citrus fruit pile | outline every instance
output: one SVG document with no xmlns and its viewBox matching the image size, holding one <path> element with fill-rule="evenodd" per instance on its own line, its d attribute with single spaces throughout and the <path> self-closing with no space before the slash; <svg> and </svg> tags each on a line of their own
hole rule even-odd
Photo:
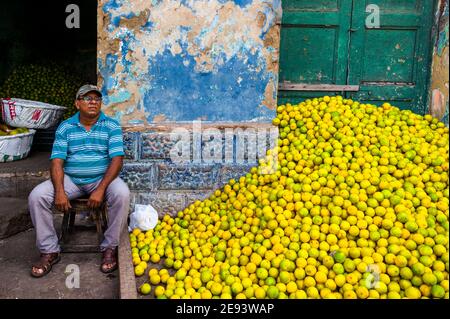
<svg viewBox="0 0 450 319">
<path fill-rule="evenodd" d="M 421 116 L 407 110 L 401 110 L 386 103 L 379 107 L 342 98 L 325 96 L 293 105 L 279 105 L 273 124 L 279 127 L 278 146 L 267 152 L 267 157 L 238 180 L 233 179 L 204 201 L 196 201 L 173 217 L 166 214 L 153 230 L 145 232 L 135 229 L 129 234 L 136 276 L 148 275 L 148 282 L 141 287 L 144 294 L 152 290 L 157 298 L 434 298 L 449 298 L 448 288 L 449 188 L 448 182 L 449 148 L 448 128 L 429 115 Z"/>
</svg>

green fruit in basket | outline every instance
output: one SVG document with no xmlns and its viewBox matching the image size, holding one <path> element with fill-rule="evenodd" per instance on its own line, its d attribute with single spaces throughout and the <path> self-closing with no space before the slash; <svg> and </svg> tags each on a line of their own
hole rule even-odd
<svg viewBox="0 0 450 319">
<path fill-rule="evenodd" d="M 6 80 L 3 86 L 0 90 L 2 97 L 9 97 L 37 101 L 67 107 L 66 113 L 64 115 L 64 119 L 72 116 L 76 111 L 74 104 L 75 95 L 78 89 L 85 82 L 81 79 L 77 78 L 61 67 L 57 65 L 50 65 L 46 66 L 40 65 L 24 65 L 15 69 Z"/>
<path fill-rule="evenodd" d="M 17 132 L 21 134 L 22 133 L 27 133 L 29 131 L 28 128 L 20 128 L 16 129 Z"/>
<path fill-rule="evenodd" d="M 0 136 L 4 136 L 8 135 L 8 133 L 4 131 L 0 130 Z"/>
<path fill-rule="evenodd" d="M 17 129 L 11 131 L 10 130 L 9 135 L 14 135 L 22 133 Z"/>
</svg>

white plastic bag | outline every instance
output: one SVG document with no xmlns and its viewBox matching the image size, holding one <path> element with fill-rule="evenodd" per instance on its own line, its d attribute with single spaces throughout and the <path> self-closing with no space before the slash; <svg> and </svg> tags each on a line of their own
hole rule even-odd
<svg viewBox="0 0 450 319">
<path fill-rule="evenodd" d="M 130 221 L 128 229 L 129 229 L 130 233 L 133 229 L 138 228 L 143 231 L 146 231 L 154 228 L 158 221 L 158 213 L 151 205 L 147 205 L 135 204 L 135 210 L 130 216 Z"/>
</svg>

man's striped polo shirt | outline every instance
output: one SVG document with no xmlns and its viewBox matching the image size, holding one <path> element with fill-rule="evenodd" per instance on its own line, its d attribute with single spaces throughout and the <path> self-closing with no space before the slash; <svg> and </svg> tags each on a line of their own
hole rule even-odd
<svg viewBox="0 0 450 319">
<path fill-rule="evenodd" d="M 69 176 L 74 183 L 80 185 L 90 184 L 97 181 L 103 177 L 109 165 L 112 158 L 116 156 L 124 156 L 122 130 L 118 122 L 101 112 L 98 121 L 91 128 L 89 132 L 80 124 L 79 112 L 70 118 L 62 122 L 57 129 L 52 151 L 50 159 L 60 158 L 64 160 L 64 173 Z"/>
</svg>

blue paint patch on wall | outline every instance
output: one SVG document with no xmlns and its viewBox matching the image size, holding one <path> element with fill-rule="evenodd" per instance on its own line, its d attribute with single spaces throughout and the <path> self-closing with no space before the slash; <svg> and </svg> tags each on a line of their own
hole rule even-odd
<svg viewBox="0 0 450 319">
<path fill-rule="evenodd" d="M 123 16 L 116 16 L 112 19 L 112 23 L 114 26 L 115 27 L 119 27 L 121 19 L 125 18 L 126 19 L 130 19 L 136 16 L 135 13 L 130 13 L 130 14 Z"/>
<path fill-rule="evenodd" d="M 119 16 L 117 16 L 113 18 L 112 21 L 113 25 L 116 27 L 118 27 L 120 24 L 121 17 Z"/>
<path fill-rule="evenodd" d="M 121 90 L 123 91 L 120 91 L 114 95 L 112 95 L 108 96 L 109 100 L 108 102 L 111 103 L 120 103 L 128 100 L 129 98 L 130 100 L 131 95 L 129 92 L 125 91 Z"/>
<path fill-rule="evenodd" d="M 111 20 L 111 25 L 108 26 L 108 31 L 111 33 L 114 27 L 118 27 L 120 24 L 120 17 L 117 17 L 111 18 L 112 16 L 111 11 L 118 8 L 122 5 L 120 1 L 121 0 L 109 0 L 103 5 L 102 9 L 105 14 L 109 15 L 109 16 Z"/>
<path fill-rule="evenodd" d="M 116 66 L 118 59 L 117 55 L 112 54 L 108 53 L 106 57 L 106 61 L 104 65 L 101 59 L 98 59 L 98 68 L 104 79 L 104 83 L 102 89 L 101 87 L 102 94 L 104 97 L 104 103 L 109 104 L 108 92 L 116 85 L 116 81 L 114 76 L 115 72 Z"/>
<path fill-rule="evenodd" d="M 141 25 L 141 30 L 148 30 L 152 28 L 154 24 L 153 23 L 152 21 L 147 21 L 142 27 Z"/>
<path fill-rule="evenodd" d="M 121 41 L 121 56 L 122 54 L 121 63 L 122 67 L 123 65 L 124 71 L 122 71 L 126 74 L 130 74 L 133 63 L 133 61 L 131 61 L 127 60 L 127 56 L 130 50 L 129 48 L 130 42 L 135 40 L 135 36 L 131 30 L 123 30 L 118 37 Z"/>
<path fill-rule="evenodd" d="M 195 61 L 190 57 L 172 56 L 168 51 L 166 54 L 160 55 L 152 61 L 149 73 L 154 76 L 151 89 L 146 92 L 144 98 L 144 106 L 149 115 L 147 119 L 152 123 L 154 115 L 163 114 L 169 121 L 188 121 L 198 119 L 203 119 L 209 121 L 237 121 L 253 119 L 270 120 L 276 112 L 264 107 L 255 108 L 250 106 L 258 105 L 262 100 L 269 78 L 263 71 L 250 73 L 249 68 L 257 68 L 258 61 L 256 57 L 249 55 L 247 64 L 234 57 L 218 70 L 216 74 L 210 73 L 199 73 L 194 70 Z M 188 60 L 189 65 L 185 66 Z"/>
<path fill-rule="evenodd" d="M 233 2 L 243 8 L 252 3 L 254 1 L 252 0 L 232 0 Z M 273 8 L 276 8 L 281 7 L 281 0 L 274 0 L 269 2 L 272 3 Z M 230 1 L 230 0 L 219 0 L 220 3 L 226 3 Z M 184 2 L 185 0 L 181 1 Z"/>
<path fill-rule="evenodd" d="M 107 2 L 103 5 L 103 9 L 102 7 L 104 13 L 109 13 L 111 10 L 116 9 L 122 4 L 117 2 L 119 1 L 117 0 L 111 0 Z"/>
<path fill-rule="evenodd" d="M 252 3 L 254 1 L 252 0 L 231 0 L 233 2 L 243 8 Z M 186 6 L 191 7 L 192 1 L 190 0 L 181 0 L 180 3 Z M 218 0 L 218 2 L 224 4 L 231 1 L 229 0 Z M 154 0 L 151 2 L 155 5 L 161 2 L 161 0 Z"/>
<path fill-rule="evenodd" d="M 234 2 L 235 3 L 241 7 L 243 8 L 243 7 L 247 6 L 247 5 L 252 3 L 252 0 L 233 0 Z M 223 1 L 226 2 L 228 1 Z"/>
</svg>

